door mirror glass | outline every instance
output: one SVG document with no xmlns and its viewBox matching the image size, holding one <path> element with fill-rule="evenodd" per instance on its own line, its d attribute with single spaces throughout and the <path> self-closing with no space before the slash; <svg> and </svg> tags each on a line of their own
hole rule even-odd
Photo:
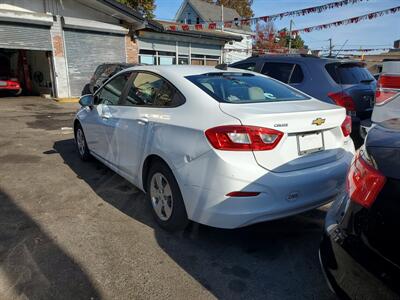
<svg viewBox="0 0 400 300">
<path fill-rule="evenodd" d="M 90 107 L 94 105 L 94 96 L 90 94 L 86 95 L 85 95 L 80 98 L 79 102 L 82 107 Z"/>
</svg>

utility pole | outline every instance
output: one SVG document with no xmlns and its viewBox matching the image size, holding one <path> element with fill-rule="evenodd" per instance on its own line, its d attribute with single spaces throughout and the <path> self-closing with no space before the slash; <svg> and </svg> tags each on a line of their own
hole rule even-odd
<svg viewBox="0 0 400 300">
<path fill-rule="evenodd" d="M 290 22 L 289 31 L 289 54 L 291 53 L 292 39 L 292 29 L 293 21 L 291 18 Z"/>
<path fill-rule="evenodd" d="M 329 57 L 333 56 L 332 55 L 332 38 L 327 39 L 329 40 Z"/>
<path fill-rule="evenodd" d="M 224 31 L 224 7 L 225 6 L 221 5 L 221 30 Z"/>
</svg>

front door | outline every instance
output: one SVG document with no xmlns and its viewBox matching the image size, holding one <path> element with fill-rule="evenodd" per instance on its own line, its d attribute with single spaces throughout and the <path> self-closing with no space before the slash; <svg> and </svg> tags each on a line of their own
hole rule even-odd
<svg viewBox="0 0 400 300">
<path fill-rule="evenodd" d="M 95 94 L 95 103 L 94 107 L 90 112 L 88 118 L 88 129 L 86 133 L 88 145 L 90 150 L 105 160 L 111 163 L 115 163 L 118 144 L 116 140 L 115 129 L 118 125 L 119 121 L 117 115 L 119 101 L 130 76 L 130 74 L 126 72 L 115 77 L 99 89 Z"/>
</svg>

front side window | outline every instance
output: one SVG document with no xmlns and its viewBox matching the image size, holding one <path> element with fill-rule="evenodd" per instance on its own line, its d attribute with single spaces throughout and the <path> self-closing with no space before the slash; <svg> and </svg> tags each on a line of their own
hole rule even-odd
<svg viewBox="0 0 400 300">
<path fill-rule="evenodd" d="M 95 105 L 101 104 L 112 105 L 118 105 L 119 100 L 123 90 L 131 74 L 126 72 L 114 78 L 105 85 L 96 93 L 95 98 Z"/>
<path fill-rule="evenodd" d="M 210 73 L 199 75 L 188 76 L 186 78 L 211 96 L 218 101 L 230 103 L 244 103 L 267 102 L 277 102 L 288 101 L 305 100 L 310 98 L 286 85 L 280 83 L 266 77 L 245 73 L 221 72 L 223 73 Z"/>
<path fill-rule="evenodd" d="M 156 75 L 149 73 L 138 73 L 136 77 L 134 77 L 131 87 L 124 102 L 124 105 L 129 106 L 144 106 L 167 107 L 173 107 L 182 104 L 184 101 L 183 96 L 168 82 L 164 79 Z"/>
</svg>

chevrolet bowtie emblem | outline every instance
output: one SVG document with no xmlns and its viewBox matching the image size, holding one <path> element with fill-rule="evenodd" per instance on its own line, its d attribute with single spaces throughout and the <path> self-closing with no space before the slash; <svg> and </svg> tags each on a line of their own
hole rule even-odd
<svg viewBox="0 0 400 300">
<path fill-rule="evenodd" d="M 322 118 L 318 118 L 314 120 L 313 119 L 312 124 L 315 125 L 319 126 L 325 123 L 325 119 Z"/>
</svg>

